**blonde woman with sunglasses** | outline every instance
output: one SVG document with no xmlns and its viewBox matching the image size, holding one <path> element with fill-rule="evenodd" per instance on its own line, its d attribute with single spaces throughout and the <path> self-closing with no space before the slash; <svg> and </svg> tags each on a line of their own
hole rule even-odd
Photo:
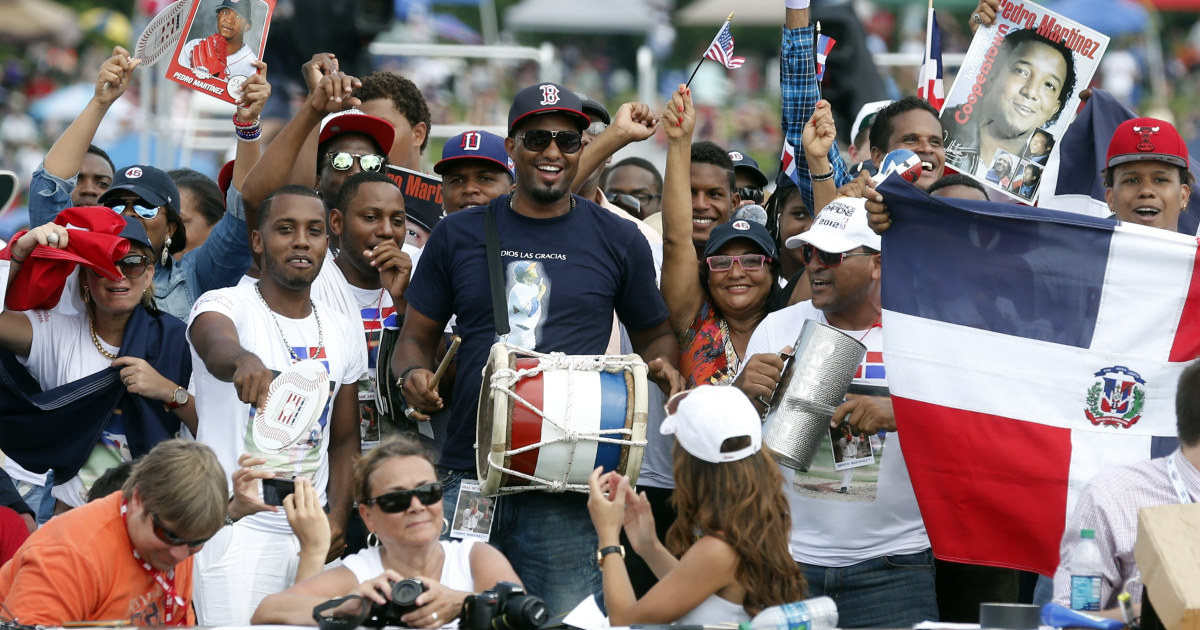
<svg viewBox="0 0 1200 630">
<path fill-rule="evenodd" d="M 439 540 L 447 525 L 442 499 L 442 489 L 432 459 L 421 444 L 409 437 L 391 437 L 360 458 L 355 467 L 354 486 L 359 513 L 370 534 L 367 542 L 376 544 L 344 559 L 342 566 L 320 573 L 262 601 L 251 621 L 256 624 L 271 623 L 314 625 L 313 608 L 326 601 L 348 595 L 362 595 L 365 604 L 388 602 L 392 584 L 408 577 L 420 580 L 426 590 L 416 598 L 416 608 L 401 617 L 406 626 L 421 628 L 456 626 L 465 597 L 491 588 L 499 582 L 521 583 L 507 559 L 495 547 L 472 540 L 454 541 Z"/>
<path fill-rule="evenodd" d="M 47 289 L 47 267 L 56 264 L 48 250 L 35 256 L 34 249 L 68 251 L 52 256 L 88 260 L 79 274 L 79 290 L 84 306 L 82 312 L 68 313 L 41 309 L 0 312 L 0 363 L 7 376 L 0 398 L 9 428 L 0 445 L 11 459 L 28 467 L 52 466 L 61 481 L 52 488 L 60 510 L 85 504 L 88 487 L 109 468 L 143 454 L 160 441 L 174 436 L 183 424 L 195 433 L 197 419 L 194 402 L 186 387 L 192 372 L 183 322 L 154 307 L 154 250 L 139 220 L 84 207 L 63 222 L 87 221 L 86 212 L 104 213 L 101 223 L 124 223 L 119 236 L 128 243 L 128 252 L 118 260 L 96 260 L 88 248 L 70 248 L 71 239 L 100 238 L 111 246 L 117 238 L 47 223 L 24 233 L 10 245 L 9 296 Z M 59 395 L 55 405 L 39 407 L 28 402 L 30 395 Z M 35 381 L 42 392 L 30 392 L 10 384 Z"/>
</svg>

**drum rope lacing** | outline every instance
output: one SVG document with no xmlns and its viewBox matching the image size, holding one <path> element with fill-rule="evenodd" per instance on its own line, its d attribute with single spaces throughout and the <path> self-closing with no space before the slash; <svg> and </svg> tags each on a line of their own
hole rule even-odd
<svg viewBox="0 0 1200 630">
<path fill-rule="evenodd" d="M 636 440 L 607 436 L 632 434 L 632 430 L 624 428 L 581 431 L 569 428 L 557 419 L 549 417 L 540 409 L 516 393 L 513 389 L 502 384 L 506 382 L 516 383 L 525 378 L 532 378 L 546 370 L 556 370 L 621 373 L 639 367 L 646 370 L 645 362 L 620 357 L 597 355 L 568 355 L 564 353 L 540 353 L 509 344 L 504 344 L 509 350 L 540 360 L 536 366 L 524 369 L 506 368 L 497 370 L 491 375 L 490 389 L 503 393 L 559 430 L 564 435 L 552 440 L 544 440 L 502 453 L 490 453 L 488 457 L 491 466 L 504 473 L 539 484 L 553 491 L 575 490 L 587 492 L 587 484 L 573 484 L 566 481 L 578 442 L 584 440 L 628 446 L 646 447 L 647 440 Z M 568 441 L 572 444 L 571 456 L 562 479 L 546 480 L 503 466 L 503 459 L 552 444 Z M 567 404 L 565 411 L 565 418 L 572 417 L 572 394 L 573 380 L 568 379 Z M 500 493 L 520 492 L 535 489 L 531 487 L 500 487 Z"/>
</svg>

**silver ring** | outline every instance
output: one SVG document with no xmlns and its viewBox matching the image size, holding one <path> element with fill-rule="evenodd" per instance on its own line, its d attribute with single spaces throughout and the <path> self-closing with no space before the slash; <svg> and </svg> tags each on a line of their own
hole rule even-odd
<svg viewBox="0 0 1200 630">
<path fill-rule="evenodd" d="M 416 413 L 416 409 L 411 406 L 409 406 L 405 409 L 404 414 L 406 418 L 411 418 L 414 413 Z"/>
<path fill-rule="evenodd" d="M 438 616 L 437 612 L 433 612 L 431 616 L 434 621 L 437 621 L 438 617 Z"/>
<path fill-rule="evenodd" d="M 50 244 L 57 244 L 60 240 L 59 236 L 56 232 L 52 232 L 47 235 L 47 242 Z"/>
<path fill-rule="evenodd" d="M 972 15 L 972 19 L 976 25 L 982 24 L 982 19 L 979 13 L 977 12 Z"/>
</svg>

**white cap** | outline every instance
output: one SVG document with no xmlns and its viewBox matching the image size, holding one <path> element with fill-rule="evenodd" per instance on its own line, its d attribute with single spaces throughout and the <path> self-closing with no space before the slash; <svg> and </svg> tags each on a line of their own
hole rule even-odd
<svg viewBox="0 0 1200 630">
<path fill-rule="evenodd" d="M 878 113 L 881 109 L 894 102 L 893 100 L 882 100 L 866 103 L 861 107 L 851 127 L 851 132 L 849 136 L 849 142 L 853 143 L 864 126 L 864 121 L 871 116 L 870 122 L 873 123 L 874 119 L 873 115 Z"/>
<path fill-rule="evenodd" d="M 703 385 L 673 397 L 668 403 L 668 414 L 661 423 L 660 432 L 664 435 L 675 435 L 676 442 L 692 455 L 704 461 L 715 463 L 737 461 L 752 455 L 760 450 L 762 428 L 758 413 L 742 391 L 732 386 Z M 750 446 L 729 452 L 721 452 L 721 447 L 725 440 L 737 437 L 750 437 Z"/>
<path fill-rule="evenodd" d="M 831 202 L 820 211 L 810 229 L 787 239 L 786 244 L 788 248 L 798 248 L 807 243 L 823 251 L 831 253 L 843 253 L 864 246 L 881 252 L 881 237 L 870 228 L 865 207 L 866 200 L 862 198 L 841 197 Z"/>
</svg>

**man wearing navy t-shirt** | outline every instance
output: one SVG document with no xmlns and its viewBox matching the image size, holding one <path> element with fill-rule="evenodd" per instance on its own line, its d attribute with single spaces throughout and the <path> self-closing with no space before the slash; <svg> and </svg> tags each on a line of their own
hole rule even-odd
<svg viewBox="0 0 1200 630">
<path fill-rule="evenodd" d="M 650 377 L 670 394 L 684 385 L 676 369 L 678 346 L 667 321 L 667 309 L 655 285 L 651 250 L 633 225 L 585 199 L 568 193 L 579 165 L 582 132 L 590 123 L 576 94 L 559 85 L 544 82 L 519 91 L 510 110 L 506 148 L 515 165 L 515 192 L 495 199 L 486 206 L 465 209 L 445 217 L 432 232 L 406 295 L 409 304 L 392 363 L 416 420 L 443 407 L 441 398 L 429 388 L 434 350 L 451 315 L 456 315 L 462 341 L 451 421 L 438 472 L 446 488 L 444 504 L 453 510 L 461 479 L 475 477 L 475 424 L 481 373 L 496 334 L 484 236 L 486 212 L 495 216 L 510 330 L 508 341 L 539 352 L 562 352 L 570 355 L 603 354 L 609 339 L 614 309 L 628 330 L 635 349 L 648 364 Z M 597 538 L 586 508 L 586 495 L 535 491 L 503 496 L 498 502 L 490 539 L 509 558 L 528 591 L 545 599 L 552 614 L 564 614 L 592 593 L 600 598 L 603 592 L 596 557 Z M 536 300 L 537 316 L 530 316 Z"/>
</svg>

